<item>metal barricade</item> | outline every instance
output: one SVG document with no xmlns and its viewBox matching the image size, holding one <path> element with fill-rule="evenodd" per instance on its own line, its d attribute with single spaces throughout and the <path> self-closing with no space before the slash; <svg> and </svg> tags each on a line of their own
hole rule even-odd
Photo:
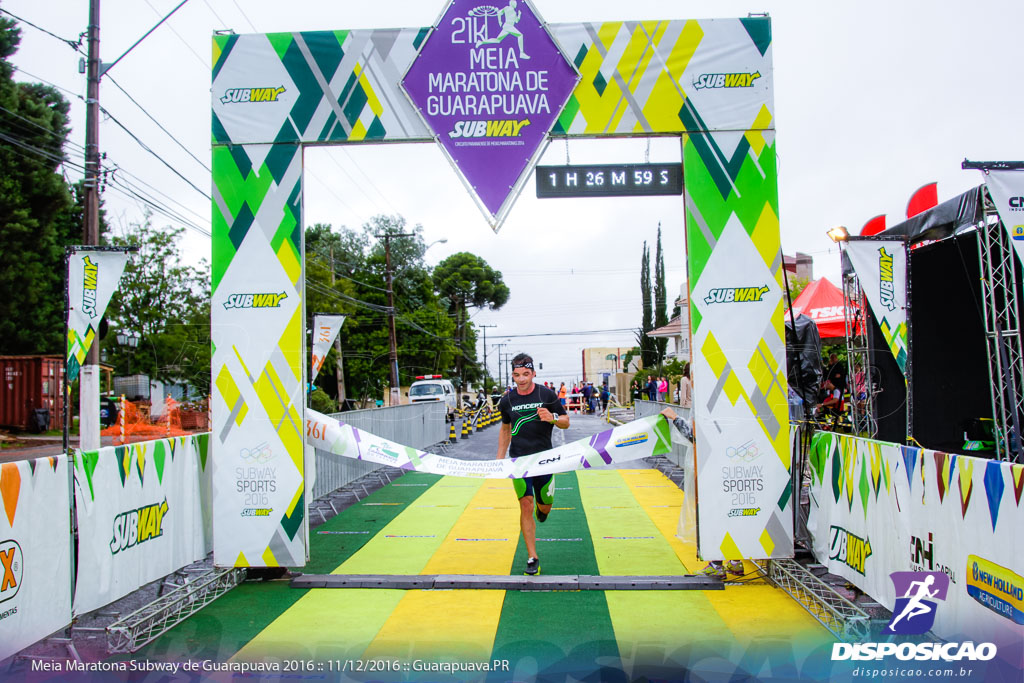
<svg viewBox="0 0 1024 683">
<path fill-rule="evenodd" d="M 438 402 L 430 402 L 329 414 L 333 418 L 338 419 L 359 429 L 400 444 L 423 450 L 432 445 L 447 441 L 449 436 L 445 419 L 445 404 Z M 335 456 L 316 449 L 316 479 L 311 498 L 315 500 L 382 466 L 351 458 Z"/>
</svg>

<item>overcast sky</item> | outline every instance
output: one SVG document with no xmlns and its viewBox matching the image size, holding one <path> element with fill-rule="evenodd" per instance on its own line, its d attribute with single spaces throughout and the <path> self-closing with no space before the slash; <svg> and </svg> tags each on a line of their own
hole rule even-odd
<svg viewBox="0 0 1024 683">
<path fill-rule="evenodd" d="M 874 215 L 887 214 L 890 227 L 902 220 L 910 194 L 923 184 L 937 180 L 940 202 L 983 182 L 979 172 L 960 170 L 961 160 L 1024 160 L 1020 43 L 1024 8 L 1022 0 L 949 0 L 698 2 L 655 0 L 533 0 L 538 13 L 548 22 L 736 17 L 767 10 L 773 19 L 774 78 L 782 242 L 787 255 L 799 251 L 813 255 L 815 274 L 838 282 L 839 258 L 824 232 L 839 223 L 855 232 Z M 580 375 L 580 350 L 587 346 L 631 346 L 632 333 L 529 338 L 510 335 L 632 328 L 640 325 L 639 265 L 643 240 L 653 243 L 659 222 L 662 227 L 669 295 L 675 297 L 686 278 L 681 198 L 537 200 L 530 182 L 500 232 L 495 236 L 438 149 L 422 144 L 319 148 L 306 151 L 305 220 L 357 227 L 376 213 L 399 214 L 424 228 L 427 242 L 447 238 L 427 252 L 431 264 L 458 250 L 477 253 L 502 272 L 513 295 L 503 310 L 480 312 L 475 321 L 499 326 L 488 330 L 488 344 L 508 341 L 507 350 L 527 350 L 545 364 L 541 379 L 570 380 Z M 446 3 L 432 0 L 288 0 L 191 0 L 108 73 L 186 148 L 179 147 L 108 79 L 101 88 L 101 103 L 109 113 L 202 191 L 209 193 L 211 32 L 229 28 L 239 33 L 423 26 L 433 24 Z M 147 152 L 113 121 L 102 121 L 99 140 L 108 166 L 121 167 L 119 178 L 155 196 L 193 223 L 185 243 L 191 260 L 209 255 L 210 202 Z M 78 74 L 79 54 L 53 37 L 24 24 L 21 49 L 13 58 L 19 81 L 44 80 L 65 89 L 72 106 L 71 158 L 80 165 L 84 135 L 85 76 Z M 550 145 L 541 164 L 680 161 L 679 140 L 575 141 Z M 180 0 L 102 0 L 102 60 L 112 62 Z M 63 38 L 74 39 L 87 27 L 87 0 L 0 0 L 0 7 Z M 111 188 L 104 197 L 115 231 L 142 218 L 142 203 Z M 491 372 L 497 371 L 493 348 L 488 350 Z M 174 222 L 158 214 L 158 226 Z"/>
</svg>

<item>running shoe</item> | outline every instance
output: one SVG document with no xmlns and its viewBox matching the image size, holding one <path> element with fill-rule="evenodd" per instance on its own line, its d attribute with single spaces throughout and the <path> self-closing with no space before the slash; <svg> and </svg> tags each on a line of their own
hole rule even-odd
<svg viewBox="0 0 1024 683">
<path fill-rule="evenodd" d="M 526 569 L 524 571 L 524 575 L 535 575 L 539 574 L 540 570 L 539 558 L 528 558 Z"/>
<path fill-rule="evenodd" d="M 545 522 L 548 517 L 548 513 L 541 511 L 539 507 L 535 507 L 535 511 L 537 520 L 542 523 Z"/>
<path fill-rule="evenodd" d="M 709 563 L 699 574 L 712 578 L 716 578 L 722 580 L 726 580 L 726 569 L 720 564 Z"/>
<path fill-rule="evenodd" d="M 735 560 L 727 562 L 725 568 L 729 574 L 733 574 L 739 576 L 741 576 L 745 574 L 744 566 L 742 561 Z"/>
</svg>

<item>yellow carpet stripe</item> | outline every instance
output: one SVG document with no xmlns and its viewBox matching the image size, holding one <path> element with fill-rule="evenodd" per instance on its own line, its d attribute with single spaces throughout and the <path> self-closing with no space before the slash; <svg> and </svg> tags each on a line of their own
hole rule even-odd
<svg viewBox="0 0 1024 683">
<path fill-rule="evenodd" d="M 467 661 L 485 661 L 489 658 L 500 618 L 505 592 L 496 590 L 455 591 L 408 591 L 363 655 L 364 659 L 399 658 L 405 661 L 431 658 L 432 653 L 445 652 L 445 656 Z M 511 480 L 490 481 L 480 487 L 435 553 L 422 570 L 423 574 L 481 574 L 508 575 L 519 539 L 519 511 Z"/>
</svg>

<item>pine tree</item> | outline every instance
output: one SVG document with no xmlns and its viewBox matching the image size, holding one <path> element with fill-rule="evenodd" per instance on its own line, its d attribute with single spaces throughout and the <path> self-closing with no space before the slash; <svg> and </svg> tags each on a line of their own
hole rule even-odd
<svg viewBox="0 0 1024 683">
<path fill-rule="evenodd" d="M 657 349 L 653 339 L 646 334 L 654 328 L 653 320 L 652 291 L 650 275 L 650 257 L 649 248 L 645 240 L 643 247 L 641 266 L 640 283 L 642 295 L 642 323 L 640 332 L 636 337 L 641 350 L 641 357 L 644 368 L 653 368 L 657 363 Z"/>
<path fill-rule="evenodd" d="M 666 291 L 664 257 L 661 238 L 661 226 L 659 221 L 657 235 L 654 292 L 654 327 L 662 327 L 668 323 L 667 308 L 667 295 Z M 659 366 L 663 363 L 666 353 L 668 338 L 655 338 L 654 342 L 657 349 L 657 362 Z"/>
</svg>

